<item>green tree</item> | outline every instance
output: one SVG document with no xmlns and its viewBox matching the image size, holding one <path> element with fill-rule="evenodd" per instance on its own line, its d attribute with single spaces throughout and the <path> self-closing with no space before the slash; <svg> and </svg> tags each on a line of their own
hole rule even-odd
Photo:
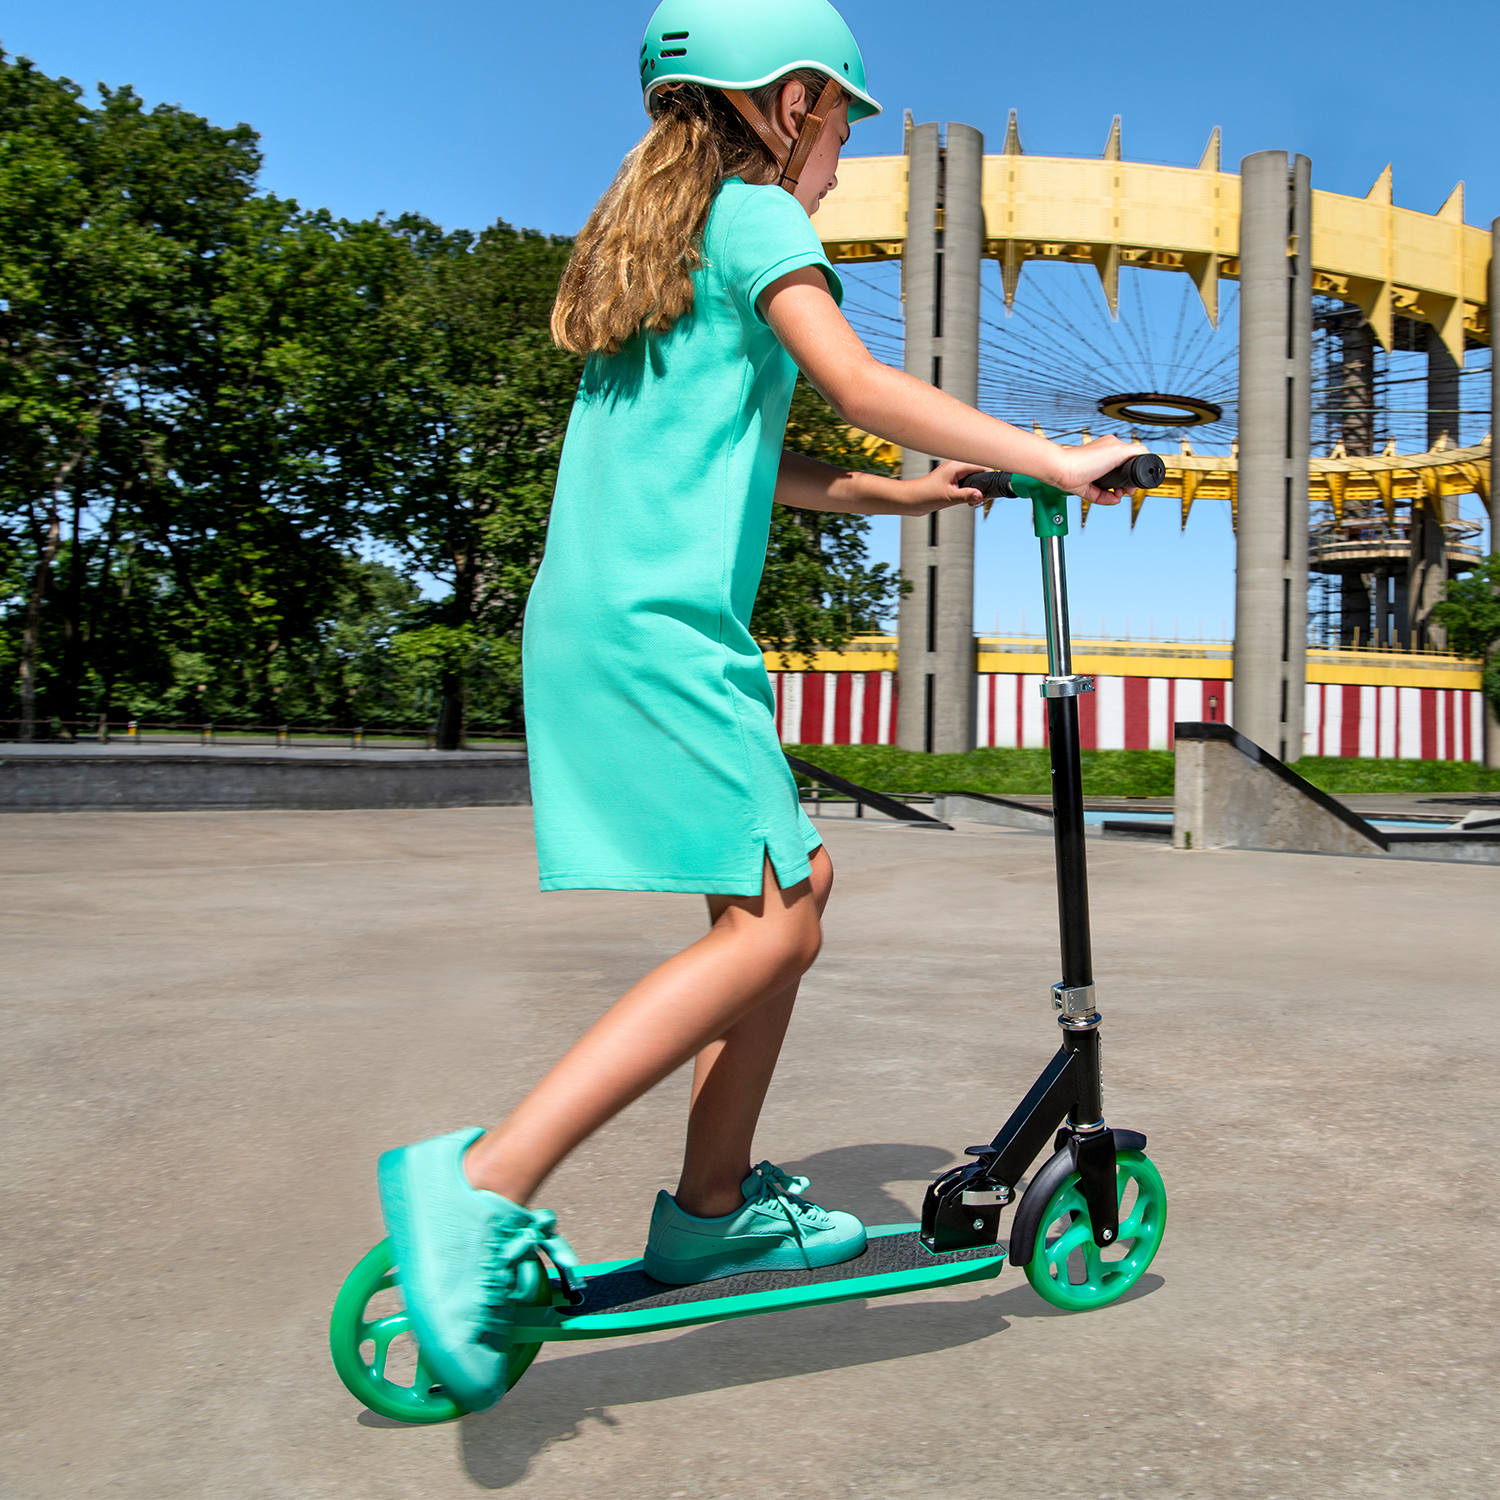
<svg viewBox="0 0 1500 1500">
<path fill-rule="evenodd" d="M 258 138 L 246 125 L 225 130 L 175 107 L 146 108 L 132 90 L 102 88 L 92 103 L 77 85 L 0 54 L 0 670 L 17 683 L 23 735 L 50 719 L 75 724 L 90 710 L 176 718 L 368 720 L 434 715 L 444 747 L 460 744 L 465 713 L 494 728 L 517 721 L 521 614 L 538 562 L 579 361 L 552 347 L 546 323 L 570 243 L 499 223 L 480 234 L 444 231 L 418 216 L 350 223 L 256 191 Z M 776 510 L 754 627 L 782 649 L 808 653 L 878 625 L 899 588 L 890 570 L 866 565 L 863 519 Z M 817 396 L 801 385 L 792 404 L 792 446 L 848 467 L 876 467 Z M 359 560 L 371 547 L 396 569 Z"/>
<path fill-rule="evenodd" d="M 65 536 L 70 482 L 75 494 L 87 465 L 97 450 L 103 414 L 118 381 L 117 358 L 130 286 L 138 280 L 138 243 L 114 245 L 97 221 L 102 210 L 89 173 L 97 140 L 77 86 L 41 75 L 25 59 L 13 63 L 0 54 L 0 374 L 0 499 L 15 564 L 24 574 L 19 651 L 21 735 L 30 739 L 35 719 L 45 609 Z M 74 532 L 81 530 L 81 506 L 73 502 Z"/>
<path fill-rule="evenodd" d="M 330 468 L 316 375 L 336 344 L 337 320 L 358 311 L 355 297 L 329 295 L 340 284 L 342 236 L 330 219 L 252 192 L 260 158 L 248 126 L 225 130 L 171 106 L 147 110 L 131 91 L 104 88 L 92 109 L 77 86 L 0 55 L 0 505 L 27 575 L 18 653 L 22 736 L 33 733 L 41 692 L 48 715 L 77 721 L 87 693 L 106 709 L 123 679 L 128 692 L 171 692 L 173 650 L 241 660 L 247 699 L 266 712 L 271 657 L 311 630 L 338 590 L 350 526 L 342 487 Z"/>
<path fill-rule="evenodd" d="M 351 598 L 351 549 L 360 538 L 363 485 L 340 464 L 340 447 L 363 414 L 349 380 L 350 345 L 371 296 L 402 273 L 405 249 L 379 225 L 346 223 L 270 196 L 245 203 L 222 250 L 189 380 L 142 415 L 141 465 L 134 475 L 141 528 L 170 564 L 175 639 L 214 663 L 221 696 L 239 716 L 288 720 L 287 664 L 301 659 Z"/>
<path fill-rule="evenodd" d="M 358 475 L 370 498 L 367 520 L 372 535 L 404 557 L 407 568 L 446 583 L 448 594 L 426 606 L 415 637 L 399 647 L 407 661 L 425 663 L 441 684 L 436 743 L 443 749 L 461 745 L 467 699 L 480 667 L 518 689 L 515 648 L 526 598 L 540 561 L 557 464 L 581 364 L 552 345 L 546 325 L 570 242 L 498 223 L 482 233 L 444 232 L 424 219 L 408 215 L 389 227 L 410 252 L 401 280 L 383 292 L 378 316 L 367 321 L 354 365 L 363 373 L 368 397 L 354 405 L 368 415 L 344 454 L 345 469 Z M 510 640 L 510 650 L 497 653 L 489 643 Z"/>
<path fill-rule="evenodd" d="M 1444 600 L 1433 609 L 1433 617 L 1447 630 L 1450 646 L 1459 653 L 1479 657 L 1484 663 L 1482 683 L 1486 698 L 1496 713 L 1500 715 L 1500 553 L 1490 553 L 1469 575 L 1446 584 Z"/>
<path fill-rule="evenodd" d="M 839 651 L 852 635 L 879 630 L 905 589 L 898 575 L 884 563 L 869 565 L 866 539 L 869 523 L 864 517 L 774 506 L 766 562 L 751 624 L 752 633 L 771 649 L 779 651 L 788 668 L 794 655 L 806 660 L 814 651 Z M 800 375 L 793 395 L 786 440 L 789 449 L 843 468 L 889 474 L 897 467 L 870 452 Z"/>
</svg>

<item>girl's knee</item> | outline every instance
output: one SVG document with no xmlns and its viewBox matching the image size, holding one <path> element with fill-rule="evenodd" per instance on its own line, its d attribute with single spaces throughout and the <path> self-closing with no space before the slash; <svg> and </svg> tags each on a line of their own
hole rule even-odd
<svg viewBox="0 0 1500 1500">
<path fill-rule="evenodd" d="M 801 978 L 813 965 L 820 953 L 822 940 L 821 922 L 816 911 L 796 912 L 796 919 L 786 923 L 778 934 L 778 942 L 780 962 L 789 983 Z"/>
<path fill-rule="evenodd" d="M 834 880 L 834 869 L 825 847 L 820 845 L 810 856 L 810 880 L 815 901 L 820 917 L 830 896 Z"/>
</svg>

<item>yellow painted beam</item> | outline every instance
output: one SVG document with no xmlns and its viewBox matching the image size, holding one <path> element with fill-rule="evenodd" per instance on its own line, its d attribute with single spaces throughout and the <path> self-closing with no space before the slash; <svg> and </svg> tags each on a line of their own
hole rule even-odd
<svg viewBox="0 0 1500 1500">
<path fill-rule="evenodd" d="M 1110 296 L 1121 265 L 1180 272 L 1194 278 L 1211 322 L 1217 318 L 1217 281 L 1238 278 L 1240 177 L 1219 170 L 1217 135 L 1196 168 L 1166 167 L 1117 159 L 1046 157 L 1023 154 L 1013 119 L 1004 154 L 985 157 L 982 192 L 986 226 L 985 254 L 1000 261 L 1007 305 L 1012 300 L 1026 262 L 1049 261 L 1095 265 Z M 1366 198 L 1313 191 L 1312 253 L 1315 291 L 1344 298 L 1362 307 L 1387 349 L 1397 314 L 1428 323 L 1461 363 L 1465 335 L 1489 343 L 1491 322 L 1487 282 L 1491 243 L 1488 231 L 1464 224 L 1461 184 L 1434 215 L 1395 206 L 1389 167 Z M 904 247 L 906 210 L 905 157 L 846 158 L 839 166 L 839 187 L 825 199 L 814 222 L 832 260 L 867 261 L 899 258 Z M 1119 135 L 1112 129 L 1107 151 L 1119 150 Z"/>
<path fill-rule="evenodd" d="M 1333 684 L 1478 690 L 1481 686 L 1482 662 L 1445 653 L 1312 647 L 1308 653 L 1308 682 Z M 1219 680 L 1233 679 L 1232 647 L 1229 642 L 1177 642 L 1080 639 L 1074 642 L 1074 670 L 1086 675 Z M 817 652 L 807 665 L 793 657 L 791 670 L 829 672 L 895 671 L 898 663 L 896 636 L 857 637 L 843 653 Z M 981 673 L 1011 673 L 1042 676 L 1048 670 L 1044 646 L 1038 637 L 976 637 L 976 670 Z M 786 670 L 777 652 L 766 652 L 765 661 L 770 671 Z"/>
<path fill-rule="evenodd" d="M 1480 690 L 1482 682 L 1482 667 L 1480 663 L 1451 658 L 1437 658 L 1427 661 L 1417 656 L 1404 661 L 1394 656 L 1388 660 L 1362 660 L 1364 656 L 1376 657 L 1378 653 L 1338 652 L 1319 652 L 1309 648 L 1307 660 L 1307 682 L 1367 686 L 1414 687 L 1462 690 Z"/>
<path fill-rule="evenodd" d="M 1428 495 L 1489 494 L 1492 442 L 1488 439 L 1467 449 L 1448 448 L 1410 454 L 1388 454 L 1366 457 L 1313 458 L 1309 460 L 1310 500 L 1329 504 L 1338 515 L 1351 505 L 1384 506 L 1392 516 L 1397 500 L 1419 500 Z M 1163 455 L 1168 470 L 1163 483 L 1145 495 L 1181 501 L 1184 526 L 1189 508 L 1195 499 L 1231 500 L 1234 495 L 1238 462 L 1236 455 Z"/>
</svg>

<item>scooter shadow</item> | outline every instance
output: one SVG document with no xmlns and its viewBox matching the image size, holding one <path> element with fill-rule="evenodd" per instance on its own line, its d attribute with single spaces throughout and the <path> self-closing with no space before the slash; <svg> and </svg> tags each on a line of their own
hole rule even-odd
<svg viewBox="0 0 1500 1500">
<path fill-rule="evenodd" d="M 543 1357 L 494 1411 L 465 1418 L 460 1425 L 463 1458 L 471 1480 L 483 1489 L 504 1489 L 524 1478 L 534 1457 L 549 1443 L 577 1438 L 587 1422 L 618 1425 L 610 1409 L 826 1371 L 907 1358 L 973 1343 L 1004 1330 L 1012 1319 L 1062 1315 L 1023 1284 L 998 1293 L 949 1302 L 900 1303 L 858 1301 L 767 1315 L 697 1328 L 674 1337 L 600 1345 L 582 1353 Z M 868 1223 L 909 1222 L 910 1210 L 883 1190 L 884 1182 L 913 1181 L 945 1169 L 953 1158 L 940 1148 L 894 1145 L 844 1147 L 783 1165 L 788 1171 L 813 1178 L 812 1198 L 857 1213 Z M 1121 1302 L 1148 1294 L 1162 1279 L 1147 1275 Z"/>
<path fill-rule="evenodd" d="M 539 1360 L 512 1393 L 491 1412 L 464 1418 L 459 1426 L 463 1460 L 471 1480 L 483 1489 L 502 1490 L 524 1479 L 533 1459 L 550 1443 L 578 1438 L 590 1421 L 609 1428 L 618 1425 L 617 1408 L 932 1353 L 974 1343 L 1005 1330 L 1017 1318 L 1069 1316 L 1039 1299 L 1027 1284 L 998 1293 L 952 1302 L 907 1303 L 853 1302 L 710 1325 L 668 1339 L 598 1348 L 585 1353 Z M 1150 1293 L 1162 1279 L 1148 1274 L 1116 1306 Z"/>
</svg>

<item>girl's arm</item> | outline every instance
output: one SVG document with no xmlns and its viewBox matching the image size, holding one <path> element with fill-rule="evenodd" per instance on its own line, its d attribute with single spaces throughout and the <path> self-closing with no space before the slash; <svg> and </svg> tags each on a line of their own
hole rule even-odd
<svg viewBox="0 0 1500 1500">
<path fill-rule="evenodd" d="M 779 469 L 774 497 L 777 503 L 798 508 L 828 512 L 925 516 L 937 510 L 963 503 L 978 505 L 982 499 L 980 491 L 963 487 L 963 477 L 980 469 L 982 465 L 942 462 L 929 474 L 916 481 L 905 481 L 865 472 L 846 470 L 784 449 Z"/>
<path fill-rule="evenodd" d="M 936 388 L 874 359 L 834 303 L 821 270 L 806 266 L 774 282 L 758 300 L 762 314 L 799 367 L 846 423 L 904 447 L 961 460 L 965 472 L 992 468 L 1021 473 L 1103 504 L 1116 504 L 1121 496 L 1091 483 L 1145 447 L 1107 435 L 1079 448 L 1066 448 L 984 414 Z M 820 509 L 864 509 L 856 506 L 812 505 Z"/>
</svg>

